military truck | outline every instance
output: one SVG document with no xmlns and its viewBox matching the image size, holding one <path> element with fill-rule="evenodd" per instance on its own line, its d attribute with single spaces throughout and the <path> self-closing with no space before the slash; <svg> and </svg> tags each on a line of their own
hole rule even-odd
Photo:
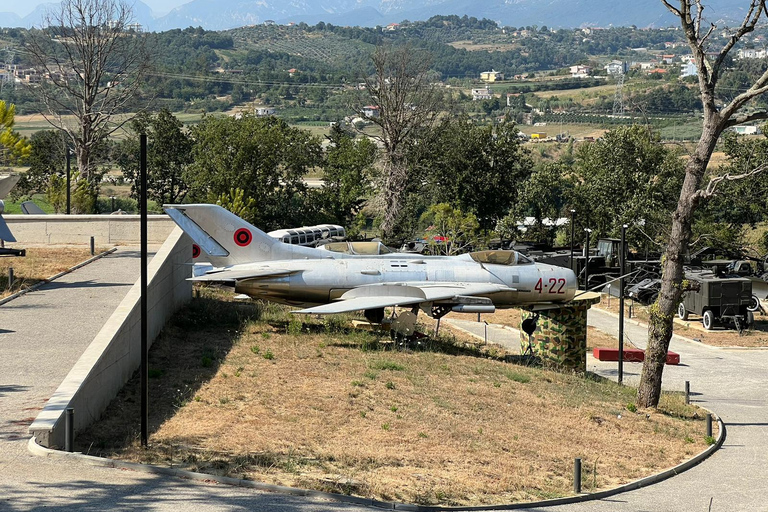
<svg viewBox="0 0 768 512">
<path fill-rule="evenodd" d="M 768 300 L 768 272 L 765 271 L 765 261 L 754 258 L 750 260 L 726 260 L 722 259 L 703 261 L 701 265 L 712 270 L 718 277 L 743 277 L 752 281 L 752 296 L 749 310 L 755 312 L 761 310 L 761 300 Z"/>
<path fill-rule="evenodd" d="M 678 316 L 683 320 L 687 320 L 690 313 L 701 316 L 703 327 L 708 330 L 713 329 L 718 323 L 733 326 L 739 331 L 754 324 L 754 317 L 752 312 L 748 310 L 752 296 L 752 283 L 749 279 L 737 277 L 733 278 L 721 278 L 712 273 L 705 273 L 690 273 L 685 276 L 691 286 L 690 290 L 684 293 L 682 301 L 678 307 Z"/>
</svg>

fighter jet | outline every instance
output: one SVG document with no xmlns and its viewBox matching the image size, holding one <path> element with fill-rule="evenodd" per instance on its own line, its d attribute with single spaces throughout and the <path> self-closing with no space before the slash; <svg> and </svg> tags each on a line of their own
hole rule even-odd
<svg viewBox="0 0 768 512">
<path fill-rule="evenodd" d="M 194 241 L 193 252 L 205 252 L 214 266 L 212 270 L 191 280 L 224 284 L 234 287 L 236 293 L 303 308 L 293 313 L 328 314 L 362 311 L 370 322 L 382 322 L 385 307 L 410 307 L 415 314 L 420 309 L 437 320 L 449 312 L 493 313 L 495 309 L 516 306 L 547 307 L 572 300 L 577 290 L 576 276 L 570 269 L 535 263 L 516 251 L 482 251 L 454 256 L 427 256 L 397 253 L 366 255 L 338 252 L 282 243 L 221 207 L 209 204 L 165 205 L 165 211 Z"/>
</svg>

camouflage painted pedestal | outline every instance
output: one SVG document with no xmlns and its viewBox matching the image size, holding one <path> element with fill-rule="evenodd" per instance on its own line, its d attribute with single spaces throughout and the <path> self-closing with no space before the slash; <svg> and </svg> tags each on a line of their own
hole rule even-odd
<svg viewBox="0 0 768 512">
<path fill-rule="evenodd" d="M 533 335 L 532 346 L 533 354 L 539 357 L 545 367 L 561 371 L 571 371 L 582 372 L 586 371 L 586 358 L 587 312 L 590 307 L 600 301 L 599 294 L 589 293 L 581 296 L 577 299 L 554 309 L 538 311 L 539 317 L 536 330 Z M 521 329 L 520 333 L 521 343 L 521 353 L 527 351 L 529 342 L 528 337 Z M 522 319 L 530 318 L 534 313 L 523 311 Z"/>
</svg>

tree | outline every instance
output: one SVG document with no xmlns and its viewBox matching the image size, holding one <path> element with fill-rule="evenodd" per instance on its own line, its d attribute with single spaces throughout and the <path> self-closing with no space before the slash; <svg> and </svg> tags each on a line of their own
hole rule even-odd
<svg viewBox="0 0 768 512">
<path fill-rule="evenodd" d="M 471 247 L 476 246 L 480 238 L 479 233 L 480 226 L 476 217 L 471 213 L 464 214 L 461 210 L 446 203 L 440 203 L 431 206 L 422 216 L 421 221 L 429 224 L 425 232 L 431 254 L 454 255 L 460 253 Z"/>
<path fill-rule="evenodd" d="M 453 203 L 464 211 L 474 213 L 483 229 L 492 229 L 500 218 L 507 214 L 519 199 L 520 184 L 530 177 L 533 167 L 531 155 L 519 139 L 517 127 L 513 122 L 505 121 L 496 125 L 482 126 L 473 125 L 465 116 L 457 119 L 446 118 L 423 138 L 413 153 L 418 152 L 418 157 L 411 158 L 421 170 L 421 176 L 416 178 L 427 184 L 432 203 Z M 418 185 L 413 193 L 425 195 L 424 187 Z"/>
<path fill-rule="evenodd" d="M 131 123 L 131 128 L 135 135 L 120 142 L 118 146 L 116 161 L 126 178 L 132 181 L 132 194 L 136 197 L 140 170 L 138 156 L 140 152 L 138 134 L 143 133 L 147 134 L 147 189 L 149 198 L 161 204 L 182 202 L 187 193 L 188 186 L 184 176 L 188 167 L 192 162 L 192 154 L 193 140 L 183 128 L 183 124 L 166 108 L 154 115 L 139 114 Z"/>
<path fill-rule="evenodd" d="M 348 226 L 359 212 L 361 207 L 371 193 L 373 173 L 373 165 L 377 157 L 377 149 L 374 143 L 366 137 L 356 141 L 353 134 L 346 131 L 336 123 L 327 137 L 330 144 L 324 155 L 323 168 L 323 187 L 322 191 L 324 208 L 329 215 Z"/>
<path fill-rule="evenodd" d="M 33 134 L 30 139 L 31 148 L 29 157 L 26 162 L 29 166 L 28 171 L 23 174 L 16 188 L 24 193 L 30 193 L 41 192 L 47 189 L 52 175 L 62 176 L 65 171 L 66 148 L 64 140 L 59 132 L 52 130 L 41 130 Z"/>
<path fill-rule="evenodd" d="M 31 147 L 28 141 L 17 132 L 13 130 L 15 119 L 15 104 L 8 104 L 4 101 L 0 99 L 0 162 L 5 165 L 9 165 L 23 161 L 30 155 Z"/>
<path fill-rule="evenodd" d="M 40 84 L 31 86 L 31 90 L 45 105 L 43 115 L 53 127 L 65 133 L 74 150 L 80 175 L 96 187 L 97 175 L 93 158 L 96 147 L 129 120 L 131 116 L 126 114 L 131 107 L 130 102 L 137 93 L 149 68 L 149 53 L 143 36 L 127 30 L 133 19 L 131 8 L 126 4 L 111 0 L 64 0 L 49 11 L 44 18 L 44 29 L 31 31 L 25 47 L 43 79 Z"/>
<path fill-rule="evenodd" d="M 552 227 L 545 226 L 543 222 L 544 218 L 555 219 L 560 217 L 570 192 L 574 187 L 574 183 L 570 168 L 562 162 L 540 164 L 522 184 L 519 196 L 512 210 L 513 218 L 497 224 L 497 231 L 500 235 L 509 236 L 515 232 L 510 228 L 516 225 L 512 220 L 528 217 L 532 217 L 536 220 L 536 224 L 527 228 L 526 234 L 526 240 L 534 240 L 553 244 L 555 233 Z"/>
<path fill-rule="evenodd" d="M 407 45 L 402 47 L 378 46 L 371 58 L 374 68 L 374 75 L 364 78 L 367 94 L 366 101 L 378 108 L 379 115 L 368 119 L 380 128 L 380 134 L 371 135 L 380 141 L 384 149 L 384 157 L 382 177 L 379 189 L 383 215 L 381 226 L 384 238 L 390 238 L 395 231 L 403 200 L 403 195 L 408 179 L 407 145 L 412 142 L 420 129 L 430 126 L 443 106 L 443 98 L 431 79 L 430 69 L 432 60 L 428 53 Z M 357 111 L 362 112 L 362 104 L 357 104 Z"/>
<path fill-rule="evenodd" d="M 297 226 L 315 221 L 318 208 L 315 201 L 309 201 L 303 178 L 308 171 L 321 163 L 320 140 L 303 130 L 290 127 L 285 121 L 273 117 L 261 118 L 246 114 L 239 118 L 231 117 L 205 117 L 191 132 L 194 143 L 192 153 L 194 162 L 188 168 L 184 176 L 190 187 L 190 196 L 197 200 L 214 202 L 224 194 L 230 194 L 233 189 L 241 189 L 243 193 L 242 201 L 256 200 L 258 207 L 248 221 L 265 230 Z"/>
<path fill-rule="evenodd" d="M 738 176 L 723 175 L 713 176 L 705 186 L 704 181 L 710 159 L 720 135 L 729 127 L 758 119 L 768 118 L 768 111 L 760 109 L 747 113 L 743 110 L 749 102 L 768 91 L 768 68 L 750 86 L 723 105 L 718 100 L 718 85 L 730 52 L 746 35 L 754 31 L 759 21 L 766 13 L 766 0 L 749 0 L 743 22 L 735 29 L 720 50 L 711 54 L 710 37 L 717 27 L 704 25 L 704 7 L 699 0 L 661 0 L 662 4 L 678 18 L 694 58 L 698 71 L 698 85 L 703 107 L 703 127 L 702 134 L 686 163 L 684 178 L 676 208 L 672 216 L 671 230 L 662 267 L 662 282 L 658 300 L 650 309 L 649 338 L 638 391 L 638 406 L 653 407 L 658 405 L 661 394 L 661 385 L 666 356 L 672 334 L 673 316 L 680 300 L 682 289 L 684 256 L 691 238 L 695 211 L 701 202 L 714 195 L 719 184 L 760 171 L 762 167 Z"/>
<path fill-rule="evenodd" d="M 571 206 L 578 211 L 582 223 L 595 231 L 595 237 L 614 235 L 619 231 L 622 224 L 637 225 L 638 221 L 643 221 L 643 231 L 653 239 L 662 236 L 667 228 L 669 216 L 675 205 L 675 201 L 680 189 L 683 165 L 677 152 L 662 144 L 658 135 L 641 126 L 627 126 L 613 129 L 605 134 L 599 141 L 582 145 L 577 149 L 571 177 L 576 183 L 570 198 Z M 632 229 L 629 234 L 645 236 Z"/>
</svg>

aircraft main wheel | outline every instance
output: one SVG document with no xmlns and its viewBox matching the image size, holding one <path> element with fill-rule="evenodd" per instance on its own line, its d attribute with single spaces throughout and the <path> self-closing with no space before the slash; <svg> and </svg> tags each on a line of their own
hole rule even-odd
<svg viewBox="0 0 768 512">
<path fill-rule="evenodd" d="M 683 303 L 681 302 L 678 307 L 678 311 L 677 313 L 679 318 L 684 321 L 688 319 L 688 314 L 689 314 L 685 307 Z"/>
<path fill-rule="evenodd" d="M 759 310 L 760 306 L 760 302 L 757 296 L 753 294 L 750 299 L 749 304 L 746 309 L 751 312 L 755 312 Z"/>
<path fill-rule="evenodd" d="M 708 310 L 703 313 L 702 318 L 703 327 L 707 330 L 711 330 L 713 327 L 715 318 L 713 312 L 710 310 Z"/>
</svg>

